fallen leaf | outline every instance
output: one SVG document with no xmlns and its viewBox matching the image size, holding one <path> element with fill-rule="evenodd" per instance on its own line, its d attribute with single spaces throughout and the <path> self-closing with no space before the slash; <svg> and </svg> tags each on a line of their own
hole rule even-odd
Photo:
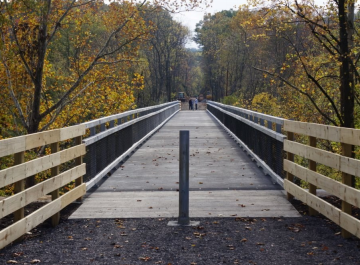
<svg viewBox="0 0 360 265">
<path fill-rule="evenodd" d="M 199 184 L 203 184 L 203 182 L 199 182 Z"/>
<path fill-rule="evenodd" d="M 8 260 L 7 263 L 10 264 L 16 264 L 19 263 L 15 260 Z"/>
<path fill-rule="evenodd" d="M 149 207 L 149 209 L 153 209 L 153 207 Z"/>
<path fill-rule="evenodd" d="M 143 261 L 147 261 L 146 262 L 152 259 L 149 257 L 140 257 L 139 259 Z"/>
<path fill-rule="evenodd" d="M 82 251 L 89 250 L 86 248 L 81 248 Z"/>
<path fill-rule="evenodd" d="M 257 241 L 256 245 L 266 245 L 264 243 L 258 242 Z"/>
<path fill-rule="evenodd" d="M 29 262 L 32 264 L 38 263 L 42 262 L 38 259 L 35 259 Z"/>
<path fill-rule="evenodd" d="M 244 238 L 239 242 L 247 242 L 247 240 L 248 239 Z"/>
</svg>

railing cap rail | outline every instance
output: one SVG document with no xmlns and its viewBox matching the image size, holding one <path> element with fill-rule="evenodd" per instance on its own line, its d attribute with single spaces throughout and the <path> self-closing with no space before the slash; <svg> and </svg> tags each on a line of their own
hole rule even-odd
<svg viewBox="0 0 360 265">
<path fill-rule="evenodd" d="M 172 105 L 180 102 L 176 101 L 173 101 L 171 102 L 170 102 L 162 104 L 149 107 L 142 108 L 128 111 L 121 113 L 112 115 L 83 123 L 87 129 L 91 128 L 95 126 L 100 125 L 107 122 L 118 119 L 126 117 L 130 115 L 138 113 L 149 110 L 160 107 L 165 107 L 169 105 Z"/>
<path fill-rule="evenodd" d="M 221 107 L 225 107 L 239 111 L 243 113 L 257 117 L 277 124 L 283 125 L 286 119 L 278 117 L 265 114 L 249 110 L 238 107 L 227 105 L 217 102 L 212 101 L 208 101 L 208 103 L 221 106 Z"/>
</svg>

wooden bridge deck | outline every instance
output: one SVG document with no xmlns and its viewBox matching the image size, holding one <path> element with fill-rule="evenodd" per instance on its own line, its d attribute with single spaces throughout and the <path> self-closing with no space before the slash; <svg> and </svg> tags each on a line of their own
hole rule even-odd
<svg viewBox="0 0 360 265">
<path fill-rule="evenodd" d="M 177 114 L 144 144 L 110 177 L 93 193 L 88 194 L 83 203 L 70 218 L 115 218 L 178 217 L 178 195 L 179 161 L 179 130 L 190 130 L 190 217 L 228 217 L 232 216 L 247 217 L 300 217 L 300 215 L 286 199 L 284 193 L 278 185 L 274 185 L 271 181 L 226 133 L 218 123 L 205 111 L 182 111 Z"/>
</svg>

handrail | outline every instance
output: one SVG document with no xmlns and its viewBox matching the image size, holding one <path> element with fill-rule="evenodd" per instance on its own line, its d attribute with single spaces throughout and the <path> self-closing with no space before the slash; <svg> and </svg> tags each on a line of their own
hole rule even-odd
<svg viewBox="0 0 360 265">
<path fill-rule="evenodd" d="M 179 104 L 178 101 L 172 101 L 174 102 L 170 102 L 158 105 L 132 110 L 117 114 L 112 115 L 83 123 L 87 129 L 91 128 L 95 126 L 103 124 L 109 122 L 128 117 L 128 116 L 140 113 L 147 111 L 150 111 L 158 108 L 162 108 L 166 106 L 170 106 L 175 104 Z"/>
<path fill-rule="evenodd" d="M 100 182 L 102 178 L 110 174 L 113 169 L 116 169 L 120 162 L 124 160 L 132 152 L 162 126 L 179 111 L 179 101 L 160 105 L 156 108 L 147 108 L 147 110 L 156 110 L 141 117 L 136 118 L 103 131 L 82 141 L 88 148 L 86 160 L 88 163 L 87 175 L 90 177 L 86 183 L 88 190 L 95 186 Z M 105 155 L 110 149 L 110 153 L 117 153 L 113 157 L 113 159 L 106 159 Z M 122 143 L 120 148 L 116 143 L 116 142 L 121 136 L 126 143 Z M 103 154 L 99 161 L 95 158 L 98 153 Z M 120 150 L 116 150 L 117 146 Z M 159 107 L 162 109 L 157 110 Z"/>
<path fill-rule="evenodd" d="M 222 108 L 226 108 L 237 112 L 237 114 L 249 115 L 246 118 L 252 121 L 257 123 L 257 121 L 253 118 L 256 118 L 268 121 L 269 122 L 274 123 L 279 125 L 283 125 L 285 120 L 286 119 L 282 118 L 265 114 L 242 108 L 224 104 L 212 101 L 208 101 L 208 104 L 212 104 L 218 106 Z"/>
<path fill-rule="evenodd" d="M 85 153 L 85 145 L 81 143 L 81 139 L 85 132 L 85 125 L 78 125 L 70 127 L 39 133 L 32 134 L 4 140 L 0 140 L 0 157 L 14 155 L 14 166 L 4 169 L 0 171 L 0 188 L 8 185 L 15 184 L 15 194 L 2 200 L 0 204 L 0 218 L 12 213 L 14 213 L 14 223 L 0 231 L 0 249 L 17 239 L 45 220 L 51 217 L 53 226 L 58 225 L 60 218 L 59 213 L 61 209 L 84 195 L 86 191 L 86 184 L 83 183 L 82 177 L 85 173 L 85 165 L 82 161 L 82 157 Z M 30 214 L 25 217 L 23 207 L 50 193 L 52 196 L 52 201 L 38 210 Z M 51 144 L 51 154 L 25 162 L 25 151 L 31 149 Z M 47 180 L 25 189 L 25 181 L 28 177 L 47 170 L 51 170 L 51 178 Z M 75 180 L 76 186 L 77 187 L 59 197 L 59 189 Z M 74 138 L 75 146 L 60 151 L 60 146 L 59 142 L 71 139 Z M 70 161 L 75 160 L 74 166 L 66 171 L 60 174 L 60 165 Z"/>
<path fill-rule="evenodd" d="M 211 101 L 208 101 L 208 111 L 224 128 L 238 143 L 244 151 L 246 151 L 263 171 L 265 175 L 269 175 L 273 180 L 273 182 L 283 186 L 283 180 L 284 176 L 283 171 L 283 164 L 282 157 L 283 143 L 286 138 L 286 136 L 281 133 L 285 119 L 259 113 Z M 273 122 L 277 125 L 273 127 Z M 264 123 L 266 118 L 267 124 Z"/>
<path fill-rule="evenodd" d="M 342 228 L 342 237 L 348 237 L 352 234 L 360 238 L 360 221 L 352 216 L 352 205 L 360 208 L 360 191 L 352 187 L 352 176 L 360 177 L 360 161 L 356 159 L 351 158 L 352 152 L 351 145 L 360 145 L 360 130 L 356 129 L 347 128 L 292 121 L 285 121 L 284 128 L 288 133 L 288 139 L 284 144 L 284 149 L 287 153 L 287 159 L 284 160 L 284 169 L 287 173 L 284 182 L 284 187 L 288 194 L 288 198 L 291 199 L 295 196 L 298 199 L 309 205 L 309 209 L 310 215 L 315 215 L 319 212 L 337 224 Z M 337 154 L 323 150 L 317 147 L 317 139 L 327 140 L 341 143 L 342 149 L 342 154 Z M 316 193 L 317 187 L 323 189 L 329 193 L 334 195 L 342 200 L 342 208 L 340 209 L 317 197 Z M 342 182 L 330 178 L 317 172 L 316 165 L 318 163 L 333 168 L 338 171 L 342 172 Z M 309 191 L 300 187 L 293 182 L 294 176 L 308 182 L 310 187 Z M 294 155 L 303 157 L 309 161 L 309 168 L 305 168 L 294 161 Z M 295 142 L 294 133 L 309 137 L 309 145 Z"/>
<path fill-rule="evenodd" d="M 79 199 L 85 194 L 87 190 L 95 185 L 144 141 L 160 128 L 163 124 L 179 111 L 179 101 L 133 110 L 87 122 L 79 125 L 7 139 L 0 140 L 0 157 L 14 155 L 14 165 L 0 171 L 0 188 L 8 185 L 15 184 L 15 194 L 0 201 L 0 218 L 10 214 L 14 213 L 14 223 L 0 231 L 0 249 L 17 239 L 47 219 L 51 217 L 53 226 L 57 225 L 60 219 L 59 211 L 74 201 Z M 91 164 L 89 158 L 94 151 L 99 151 L 100 159 L 103 160 L 103 151 L 114 151 L 106 162 L 95 177 L 86 183 L 83 183 L 83 176 L 89 173 L 87 169 Z M 24 207 L 50 193 L 52 197 L 52 201 L 31 214 L 24 216 Z M 51 147 L 51 154 L 46 155 L 29 161 L 25 161 L 25 152 L 32 149 L 43 146 Z M 47 170 L 51 171 L 51 178 L 40 182 L 33 186 L 25 188 L 25 179 Z M 59 189 L 75 181 L 75 188 L 59 197 Z M 120 151 L 116 149 L 118 156 L 115 156 L 115 152 L 117 141 L 123 141 Z M 90 129 L 90 137 L 83 140 L 82 137 L 86 135 L 86 129 Z M 60 166 L 66 163 L 66 167 L 62 166 L 63 172 L 60 172 Z M 87 163 L 82 163 L 83 155 Z M 98 163 L 95 155 L 93 162 Z M 104 125 L 108 122 L 110 123 L 108 128 Z M 119 134 L 127 137 L 121 138 Z M 60 147 L 65 148 L 60 151 Z"/>
<path fill-rule="evenodd" d="M 295 197 L 309 205 L 309 214 L 314 215 L 321 213 L 341 227 L 343 237 L 348 237 L 352 234 L 360 238 L 360 221 L 351 215 L 351 206 L 360 207 L 360 190 L 352 188 L 352 176 L 360 177 L 360 160 L 352 158 L 352 145 L 360 146 L 360 130 L 356 129 L 294 121 L 263 114 L 215 102 L 208 101 L 208 110 L 223 126 L 234 139 L 253 157 L 266 173 L 273 177 L 286 191 L 289 200 Z M 273 171 L 268 162 L 261 159 L 263 150 L 257 150 L 255 140 L 261 141 L 261 145 L 266 145 L 270 138 L 275 139 L 281 146 L 282 152 L 276 155 L 281 161 L 286 153 L 287 157 L 281 164 L 287 176 L 283 180 Z M 341 143 L 342 155 L 317 148 L 317 139 Z M 334 169 L 342 173 L 342 182 L 330 178 L 316 171 L 317 163 Z M 317 188 L 320 188 L 342 200 L 341 209 L 323 200 L 316 195 Z M 301 188 L 294 182 L 295 177 L 309 183 L 309 190 Z M 297 163 L 294 158 L 294 154 L 308 161 L 308 168 Z M 308 138 L 309 145 L 296 142 L 294 134 L 301 135 L 301 139 Z M 266 137 L 257 139 L 252 138 L 248 147 L 250 134 L 256 134 L 256 137 Z M 276 132 L 269 130 L 273 127 L 271 123 L 276 123 Z M 264 120 L 268 121 L 268 128 L 265 128 Z M 280 134 L 281 130 L 285 131 L 287 135 Z"/>
</svg>

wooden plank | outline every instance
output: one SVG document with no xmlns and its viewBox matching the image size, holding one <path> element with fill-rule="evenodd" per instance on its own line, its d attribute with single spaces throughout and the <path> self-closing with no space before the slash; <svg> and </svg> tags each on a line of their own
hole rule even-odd
<svg viewBox="0 0 360 265">
<path fill-rule="evenodd" d="M 86 146 L 85 144 L 81 144 L 60 152 L 59 151 L 60 156 L 60 160 L 61 164 L 68 161 L 76 158 L 80 156 L 82 156 L 86 154 Z"/>
<path fill-rule="evenodd" d="M 26 190 L 0 201 L 0 219 L 7 215 L 35 201 L 40 197 L 44 196 L 52 191 L 61 187 L 78 178 L 86 173 L 86 165 L 82 163 L 82 165 L 75 167 L 56 176 L 50 179 L 44 181 Z"/>
<path fill-rule="evenodd" d="M 340 225 L 340 214 L 341 210 L 327 202 L 318 197 L 314 195 L 309 193 L 306 191 L 302 189 L 306 194 L 306 202 L 309 206 L 313 208 L 337 224 Z"/>
<path fill-rule="evenodd" d="M 298 189 L 299 187 L 295 184 L 286 179 L 284 179 L 284 189 L 294 197 L 298 198 L 297 199 L 302 201 L 306 203 L 306 194 L 301 192 L 302 191 Z"/>
<path fill-rule="evenodd" d="M 315 185 L 322 189 L 347 202 L 359 208 L 360 206 L 360 190 L 356 189 L 332 179 L 325 176 L 319 173 L 311 171 L 310 170 L 288 160 L 284 160 L 284 170 L 291 173 L 299 178 Z"/>
<path fill-rule="evenodd" d="M 1 188 L 14 183 L 23 179 L 26 178 L 26 164 L 22 164 L 15 166 L 2 170 L 0 170 L 0 188 Z"/>
<path fill-rule="evenodd" d="M 85 135 L 86 131 L 86 127 L 85 124 L 82 124 L 78 125 L 65 128 L 61 128 L 60 131 L 60 141 L 62 141 L 80 136 Z"/>
<path fill-rule="evenodd" d="M 350 233 L 360 238 L 360 220 L 359 220 L 352 216 L 346 213 L 342 212 L 340 214 L 340 226 Z"/>
<path fill-rule="evenodd" d="M 84 144 L 82 144 L 47 156 L 36 159 L 30 161 L 17 166 L 8 168 L 0 171 L 0 187 L 6 186 L 33 175 L 56 166 L 73 159 L 86 153 L 86 148 Z"/>
<path fill-rule="evenodd" d="M 299 122 L 295 121 L 285 120 L 284 123 L 284 130 L 293 132 L 314 137 L 331 141 L 340 142 L 353 145 L 360 145 L 360 130 L 358 129 L 346 128 L 333 126 L 325 125 L 310 123 Z"/>
<path fill-rule="evenodd" d="M 28 150 L 45 145 L 51 144 L 59 141 L 60 139 L 60 129 L 55 129 L 57 130 L 54 130 L 42 132 L 26 135 L 25 145 L 26 150 Z"/>
<path fill-rule="evenodd" d="M 73 126 L 66 128 L 59 129 L 43 132 L 31 134 L 13 138 L 2 140 L 0 142 L 0 157 L 17 153 L 32 149 L 38 147 L 45 145 L 51 144 L 56 142 L 61 141 L 80 136 L 85 134 L 86 127 L 83 123 L 79 125 Z"/>
<path fill-rule="evenodd" d="M 22 136 L 13 138 L 7 139 L 5 139 L 0 141 L 0 157 L 1 157 L 17 153 L 22 152 L 26 150 L 25 145 L 25 136 Z"/>
<path fill-rule="evenodd" d="M 289 180 L 284 180 L 284 189 L 292 193 L 300 200 L 304 202 L 331 220 L 335 223 L 339 225 L 340 225 L 340 214 L 341 210 L 323 200 L 316 196 L 299 187 L 295 184 L 288 181 Z"/>
<path fill-rule="evenodd" d="M 4 247 L 35 227 L 66 206 L 79 197 L 83 196 L 86 190 L 86 185 L 84 184 L 70 191 L 64 195 L 53 201 L 47 204 L 43 207 L 10 226 L 0 231 L 0 249 L 4 248 Z"/>
<path fill-rule="evenodd" d="M 343 156 L 326 151 L 315 148 L 298 143 L 285 140 L 284 145 L 284 150 L 293 152 L 295 154 L 322 164 L 336 169 L 349 174 L 359 176 L 360 161 L 355 159 L 348 158 L 344 158 Z M 346 161 L 343 166 L 340 163 Z"/>
</svg>

